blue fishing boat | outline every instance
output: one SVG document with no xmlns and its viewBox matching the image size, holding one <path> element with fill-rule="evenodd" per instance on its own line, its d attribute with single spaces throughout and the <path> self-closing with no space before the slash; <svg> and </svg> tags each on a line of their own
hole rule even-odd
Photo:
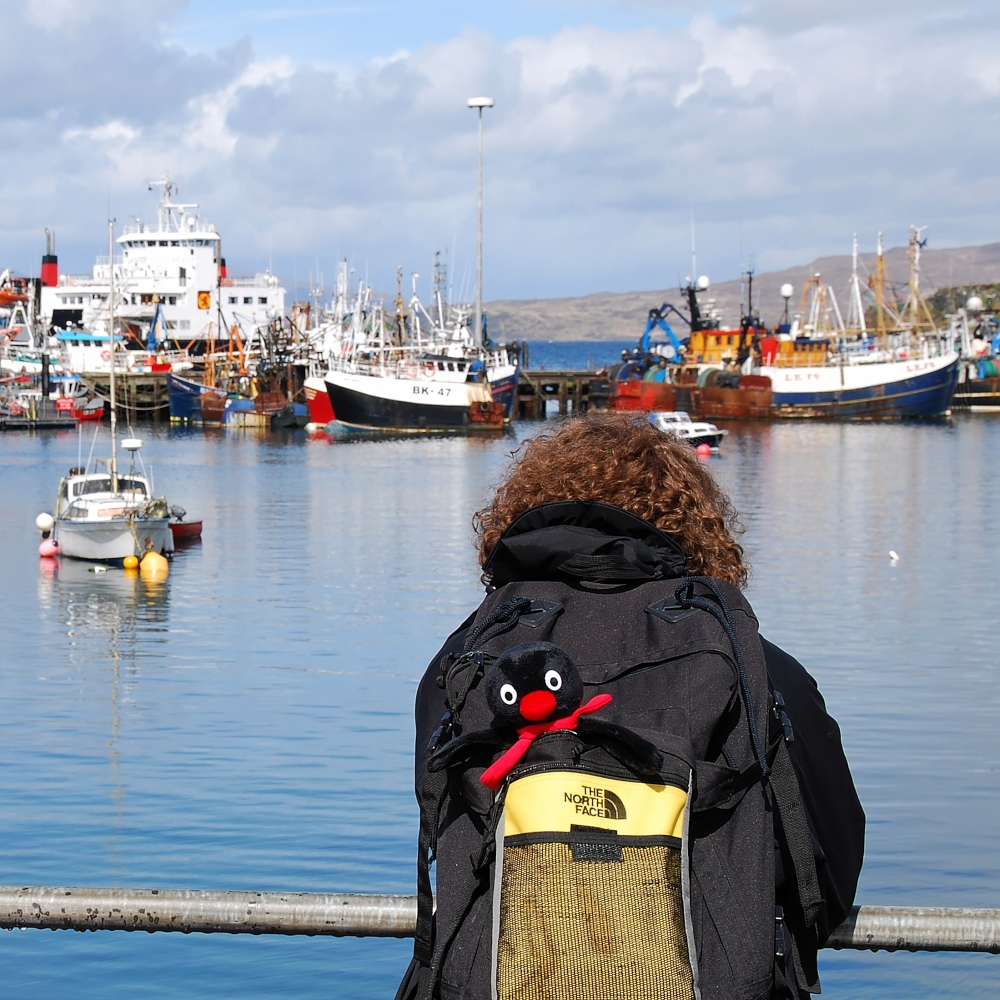
<svg viewBox="0 0 1000 1000">
<path fill-rule="evenodd" d="M 849 355 L 833 364 L 795 368 L 761 365 L 759 373 L 771 378 L 773 412 L 777 416 L 848 418 L 914 418 L 938 416 L 948 412 L 957 383 L 959 371 L 959 357 L 955 351 L 945 351 L 937 356 L 866 362 L 863 358 Z"/>
<path fill-rule="evenodd" d="M 213 397 L 224 396 L 218 389 L 171 372 L 167 376 L 170 419 L 174 421 L 191 422 L 203 422 L 202 400 L 207 394 Z"/>
<path fill-rule="evenodd" d="M 960 358 L 952 345 L 953 337 L 939 332 L 919 289 L 920 253 L 927 240 L 920 239 L 921 229 L 911 227 L 909 246 L 910 273 L 909 296 L 902 309 L 885 299 L 886 280 L 881 232 L 878 238 L 875 272 L 867 283 L 861 280 L 858 269 L 858 247 L 855 235 L 847 322 L 842 318 L 834 293 L 815 273 L 807 280 L 802 303 L 809 299 L 808 306 L 787 329 L 780 326 L 776 336 L 760 337 L 758 351 L 759 362 L 752 370 L 771 379 L 773 414 L 779 417 L 819 417 L 851 419 L 898 419 L 936 417 L 949 413 L 958 381 Z M 868 330 L 866 309 L 874 309 L 875 330 Z"/>
</svg>

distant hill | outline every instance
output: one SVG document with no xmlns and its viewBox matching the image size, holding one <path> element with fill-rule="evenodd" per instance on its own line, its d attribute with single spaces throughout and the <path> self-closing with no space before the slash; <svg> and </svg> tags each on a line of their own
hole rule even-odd
<svg viewBox="0 0 1000 1000">
<path fill-rule="evenodd" d="M 520 300 L 499 300 L 484 305 L 493 340 L 629 340 L 641 336 L 649 309 L 667 301 L 681 306 L 682 300 L 677 288 L 620 293 L 602 292 L 575 298 Z M 921 257 L 921 290 L 928 298 L 939 288 L 988 283 L 1000 281 L 1000 242 L 982 246 L 923 250 Z M 754 301 L 764 321 L 772 325 L 779 319 L 784 305 L 779 289 L 786 281 L 795 288 L 790 307 L 795 310 L 804 282 L 817 271 L 833 287 L 842 311 L 847 311 L 847 288 L 851 272 L 851 255 L 822 257 L 809 264 L 753 276 Z M 722 315 L 724 327 L 737 325 L 740 318 L 741 282 L 733 279 L 712 286 L 708 294 Z M 886 274 L 904 298 L 908 272 L 907 247 L 896 247 L 885 252 Z M 874 268 L 875 254 L 863 254 L 859 256 L 863 278 Z"/>
</svg>

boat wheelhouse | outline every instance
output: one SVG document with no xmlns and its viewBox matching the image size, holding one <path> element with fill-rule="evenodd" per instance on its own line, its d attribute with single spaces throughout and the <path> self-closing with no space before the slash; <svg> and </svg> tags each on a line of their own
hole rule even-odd
<svg viewBox="0 0 1000 1000">
<path fill-rule="evenodd" d="M 177 187 L 165 176 L 149 186 L 160 191 L 156 225 L 135 221 L 115 240 L 116 250 L 113 263 L 116 293 L 115 312 L 119 319 L 144 332 L 162 315 L 159 340 L 195 348 L 207 341 L 220 338 L 220 331 L 237 322 L 250 329 L 264 326 L 284 316 L 285 290 L 270 271 L 245 278 L 229 278 L 222 253 L 220 233 L 196 214 L 197 204 L 173 201 Z M 91 275 L 60 275 L 51 234 L 41 272 L 40 317 L 45 328 L 92 330 L 100 325 L 107 314 L 111 267 L 108 256 L 97 257 Z"/>
</svg>

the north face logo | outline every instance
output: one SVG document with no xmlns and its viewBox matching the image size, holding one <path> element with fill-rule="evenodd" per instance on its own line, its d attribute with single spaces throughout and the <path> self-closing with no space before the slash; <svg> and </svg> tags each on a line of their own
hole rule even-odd
<svg viewBox="0 0 1000 1000">
<path fill-rule="evenodd" d="M 573 805 L 577 815 L 615 820 L 626 820 L 626 809 L 622 799 L 610 790 L 582 785 L 582 791 L 578 793 L 564 792 L 564 801 Z"/>
</svg>

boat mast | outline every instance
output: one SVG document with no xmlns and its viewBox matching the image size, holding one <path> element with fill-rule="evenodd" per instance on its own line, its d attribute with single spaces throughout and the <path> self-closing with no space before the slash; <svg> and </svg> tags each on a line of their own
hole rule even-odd
<svg viewBox="0 0 1000 1000">
<path fill-rule="evenodd" d="M 884 270 L 883 237 L 880 230 L 877 240 L 877 253 L 875 281 L 876 331 L 879 346 L 884 347 L 886 332 L 884 313 Z"/>
<path fill-rule="evenodd" d="M 911 226 L 910 247 L 910 309 L 912 320 L 912 329 L 914 333 L 918 332 L 925 319 L 931 332 L 935 332 L 935 322 L 921 293 L 919 283 L 921 250 L 926 244 L 926 239 L 920 239 L 921 235 L 927 227 L 921 227 Z"/>
<path fill-rule="evenodd" d="M 110 467 L 112 492 L 117 494 L 119 487 L 117 473 L 116 437 L 117 431 L 115 366 L 115 298 L 114 275 L 114 220 L 110 219 L 108 224 L 109 240 L 109 294 L 108 298 L 109 314 L 108 326 L 109 334 L 110 375 L 111 429 L 111 462 Z"/>
<path fill-rule="evenodd" d="M 922 244 L 920 238 L 921 229 L 911 225 L 909 245 L 910 278 L 909 283 L 911 320 L 912 324 L 912 332 L 917 332 L 921 320 L 919 308 L 920 293 L 919 289 L 920 251 Z"/>
<path fill-rule="evenodd" d="M 858 238 L 855 232 L 853 239 L 851 289 L 851 299 L 848 320 L 848 324 L 853 330 L 855 322 L 863 338 L 867 335 L 864 301 L 861 289 L 858 268 Z"/>
</svg>

